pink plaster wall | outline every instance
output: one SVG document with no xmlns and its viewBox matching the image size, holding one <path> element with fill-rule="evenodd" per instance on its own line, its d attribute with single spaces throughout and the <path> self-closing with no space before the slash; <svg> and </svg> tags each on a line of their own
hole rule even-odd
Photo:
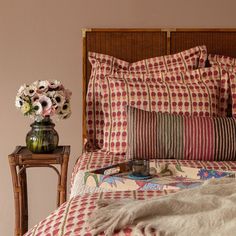
<svg viewBox="0 0 236 236">
<path fill-rule="evenodd" d="M 196 1 L 186 0 L 122 0 L 116 1 L 110 0 L 7 0 L 0 0 L 0 87 L 1 93 L 0 152 L 0 184 L 1 188 L 0 197 L 0 235 L 7 236 L 13 235 L 14 221 L 14 210 L 11 180 L 7 159 L 7 155 L 13 151 L 16 145 L 24 145 L 25 136 L 31 122 L 29 118 L 24 117 L 15 109 L 14 104 L 16 92 L 21 84 L 32 82 L 39 79 L 54 79 L 61 80 L 73 93 L 72 105 L 73 113 L 72 117 L 68 120 L 56 123 L 56 127 L 60 135 L 60 144 L 68 144 L 72 147 L 69 172 L 69 177 L 73 165 L 76 159 L 81 152 L 82 96 L 82 47 L 81 28 L 99 27 L 122 28 L 139 28 L 204 27 L 236 27 L 236 1 L 232 0 L 200 0 Z M 32 226 L 54 209 L 56 196 L 55 192 L 56 186 L 56 176 L 49 170 L 35 169 L 29 171 L 29 224 Z"/>
</svg>

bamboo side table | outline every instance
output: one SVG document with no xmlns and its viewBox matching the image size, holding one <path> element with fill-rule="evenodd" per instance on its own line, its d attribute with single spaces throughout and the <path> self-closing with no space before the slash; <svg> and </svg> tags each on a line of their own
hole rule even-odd
<svg viewBox="0 0 236 236">
<path fill-rule="evenodd" d="M 28 231 L 28 207 L 27 184 L 27 174 L 26 172 L 27 168 L 38 167 L 47 167 L 51 168 L 56 172 L 58 176 L 57 199 L 57 206 L 59 206 L 66 201 L 67 174 L 69 157 L 70 151 L 70 146 L 58 146 L 56 150 L 52 153 L 48 154 L 35 154 L 31 152 L 24 146 L 17 146 L 14 152 L 8 156 L 9 162 L 12 178 L 13 189 L 14 193 L 15 211 L 15 236 L 21 236 Z M 61 165 L 59 170 L 55 165 Z"/>
</svg>

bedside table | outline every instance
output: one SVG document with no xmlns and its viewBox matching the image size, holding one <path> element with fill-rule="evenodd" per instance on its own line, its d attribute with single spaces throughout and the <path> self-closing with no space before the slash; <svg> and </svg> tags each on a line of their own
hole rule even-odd
<svg viewBox="0 0 236 236">
<path fill-rule="evenodd" d="M 40 167 L 47 167 L 51 168 L 55 171 L 58 176 L 57 199 L 57 206 L 59 206 L 66 201 L 67 173 L 68 165 L 70 150 L 70 146 L 58 146 L 54 152 L 49 154 L 36 154 L 31 152 L 24 146 L 17 146 L 14 152 L 8 156 L 9 162 L 12 178 L 13 189 L 14 193 L 15 211 L 15 235 L 20 236 L 27 232 L 28 228 L 28 208 L 27 185 L 27 174 L 26 172 L 27 168 Z M 60 165 L 60 170 L 53 165 Z"/>
</svg>

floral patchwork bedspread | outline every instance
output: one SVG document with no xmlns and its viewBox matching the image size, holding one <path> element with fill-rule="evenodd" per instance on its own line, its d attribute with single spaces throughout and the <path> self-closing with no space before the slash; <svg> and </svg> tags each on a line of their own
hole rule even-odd
<svg viewBox="0 0 236 236">
<path fill-rule="evenodd" d="M 101 151 L 95 152 L 87 152 L 83 154 L 79 157 L 72 174 L 71 182 L 71 186 L 70 197 L 73 197 L 77 195 L 82 195 L 85 193 L 103 192 L 125 190 L 163 190 L 156 184 L 148 183 L 137 181 L 130 186 L 130 181 L 124 181 L 120 178 L 112 177 L 114 178 L 108 178 L 104 175 L 96 176 L 90 173 L 94 171 L 94 170 L 106 167 L 120 163 L 128 161 L 125 156 L 119 155 L 112 155 Z M 218 172 L 225 171 L 236 171 L 236 162 L 230 161 L 223 161 L 219 162 L 205 161 L 179 160 L 171 159 L 153 159 L 155 160 L 150 160 L 150 164 L 153 168 L 157 168 L 162 165 L 171 165 L 176 167 L 180 166 L 188 168 L 198 168 L 197 173 L 194 174 L 199 176 L 202 179 L 206 179 L 212 177 L 218 177 Z M 94 184 L 91 184 L 91 177 L 89 181 L 88 180 L 89 176 L 94 178 Z M 180 179 L 179 177 L 175 177 L 176 180 Z M 182 181 L 178 181 L 182 184 L 185 183 Z M 214 171 L 205 171 L 207 170 L 216 170 Z M 189 180 L 186 184 L 190 184 Z"/>
</svg>

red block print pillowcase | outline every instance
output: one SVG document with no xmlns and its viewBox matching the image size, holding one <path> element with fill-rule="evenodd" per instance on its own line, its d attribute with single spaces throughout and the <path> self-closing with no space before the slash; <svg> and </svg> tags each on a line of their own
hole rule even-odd
<svg viewBox="0 0 236 236">
<path fill-rule="evenodd" d="M 161 82 L 159 79 L 158 75 L 153 75 L 150 79 L 147 74 L 144 81 L 139 80 L 133 75 L 124 76 L 120 79 L 113 76 L 101 76 L 100 81 L 101 86 L 102 106 L 104 114 L 104 141 L 103 150 L 113 153 L 125 153 L 127 149 L 127 118 L 126 107 L 127 105 L 148 111 L 153 111 L 166 113 L 179 114 L 189 116 L 227 116 L 227 105 L 229 101 L 229 77 L 227 72 L 223 70 L 217 70 L 213 68 L 207 68 L 191 72 L 187 72 L 183 75 L 185 79 L 191 80 L 192 75 L 196 79 L 195 83 Z M 156 78 L 155 82 L 151 82 Z M 175 76 L 179 76 L 177 73 Z"/>
<path fill-rule="evenodd" d="M 205 66 L 207 55 L 207 51 L 206 46 L 198 46 L 193 48 L 192 48 L 176 54 L 157 57 L 147 59 L 132 63 L 127 62 L 111 56 L 98 53 L 90 52 L 89 55 L 89 60 L 92 66 L 90 81 L 89 82 L 86 100 L 87 132 L 87 137 L 90 145 L 92 149 L 102 148 L 103 144 L 103 137 L 104 117 L 101 105 L 100 91 L 99 84 L 96 78 L 99 74 L 106 75 L 116 73 L 118 73 L 120 77 L 124 74 L 134 73 L 137 74 L 155 73 L 171 71 L 175 71 L 175 72 L 188 70 L 189 69 L 194 69 Z"/>
<path fill-rule="evenodd" d="M 208 57 L 208 59 L 211 65 L 214 66 L 218 65 L 219 66 L 222 68 L 227 69 L 225 70 L 229 71 L 230 77 L 230 87 L 231 99 L 230 103 L 232 106 L 231 108 L 232 116 L 236 117 L 236 80 L 235 76 L 236 72 L 236 58 L 231 57 L 222 55 L 214 55 L 210 54 Z"/>
<path fill-rule="evenodd" d="M 223 66 L 229 69 L 233 67 L 236 67 L 236 58 L 228 57 L 230 56 L 219 55 L 215 55 L 209 54 L 208 57 L 209 62 L 212 66 L 215 65 Z"/>
<path fill-rule="evenodd" d="M 232 116 L 236 118 L 236 73 L 234 72 L 229 72 L 230 82 L 230 88 L 231 102 L 232 108 L 231 106 L 232 112 Z"/>
<path fill-rule="evenodd" d="M 236 121 L 234 118 L 218 117 L 194 117 L 175 115 L 157 112 L 150 112 L 131 107 L 128 107 L 127 113 L 128 127 L 128 147 L 127 156 L 131 159 L 167 159 L 171 158 L 187 160 L 214 161 L 236 161 Z"/>
<path fill-rule="evenodd" d="M 93 68 L 98 66 L 102 70 L 104 74 L 113 74 L 113 72 L 138 73 L 136 72 L 143 73 L 153 73 L 166 72 L 183 71 L 196 69 L 205 67 L 207 56 L 207 50 L 205 45 L 199 46 L 174 54 L 156 57 L 146 59 L 131 63 L 114 57 L 109 55 L 92 52 L 89 53 L 89 60 Z"/>
</svg>

